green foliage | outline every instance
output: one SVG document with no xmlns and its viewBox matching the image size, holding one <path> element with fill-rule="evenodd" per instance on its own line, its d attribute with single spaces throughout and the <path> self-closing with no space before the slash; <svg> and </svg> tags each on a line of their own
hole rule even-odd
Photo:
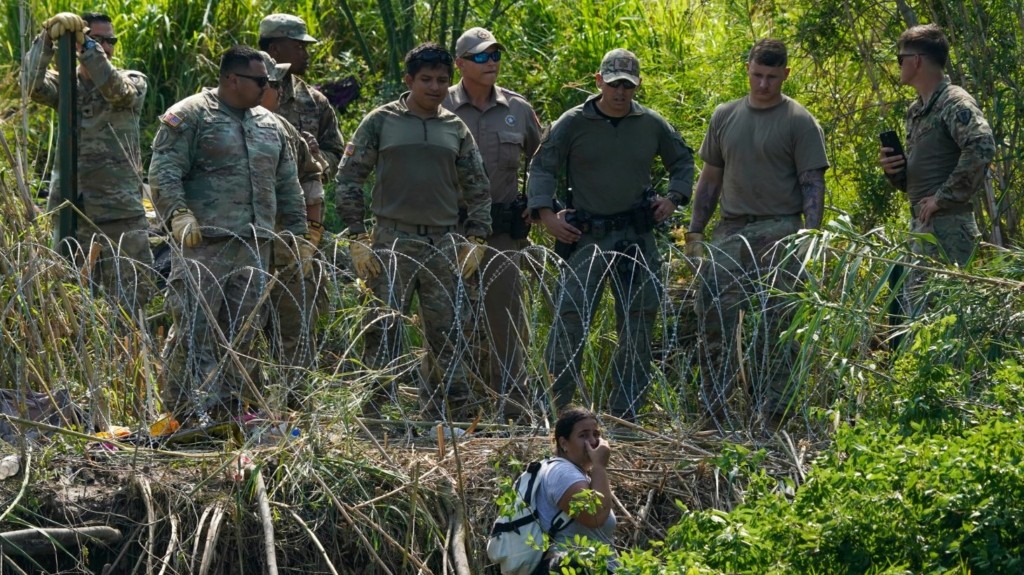
<svg viewBox="0 0 1024 575">
<path fill-rule="evenodd" d="M 1020 440 L 1024 422 L 1019 416 L 1011 419 L 994 417 L 957 435 L 935 434 L 926 431 L 907 433 L 898 426 L 885 427 L 866 422 L 838 431 L 834 445 L 817 460 L 810 475 L 791 502 L 781 492 L 765 493 L 727 513 L 715 510 L 687 512 L 671 531 L 657 554 L 637 553 L 622 556 L 622 573 L 714 572 L 719 573 L 936 573 L 959 572 L 962 566 L 983 573 L 1015 573 L 1021 569 L 1024 544 L 1024 445 Z"/>
</svg>

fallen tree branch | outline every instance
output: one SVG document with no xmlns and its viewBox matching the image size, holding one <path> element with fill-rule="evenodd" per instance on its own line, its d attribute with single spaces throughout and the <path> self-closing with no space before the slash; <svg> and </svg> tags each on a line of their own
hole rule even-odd
<svg viewBox="0 0 1024 575">
<path fill-rule="evenodd" d="M 25 449 L 25 463 L 23 467 L 23 481 L 18 493 L 10 504 L 0 516 L 0 524 L 7 516 L 19 503 L 26 492 L 30 475 L 32 453 L 30 449 Z"/>
<path fill-rule="evenodd" d="M 55 546 L 68 547 L 73 546 L 77 547 L 92 542 L 97 542 L 109 545 L 119 542 L 123 537 L 119 530 L 105 526 L 87 526 L 85 527 L 59 528 L 34 528 L 0 533 L 0 552 L 7 553 L 15 553 L 30 557 L 43 553 L 53 553 Z"/>
<path fill-rule="evenodd" d="M 268 575 L 278 575 L 278 571 L 275 548 L 275 538 L 272 517 L 265 482 L 262 475 L 262 469 L 258 469 L 255 475 L 255 481 L 256 493 L 258 501 L 259 513 L 262 521 L 266 559 L 266 567 Z"/>
</svg>

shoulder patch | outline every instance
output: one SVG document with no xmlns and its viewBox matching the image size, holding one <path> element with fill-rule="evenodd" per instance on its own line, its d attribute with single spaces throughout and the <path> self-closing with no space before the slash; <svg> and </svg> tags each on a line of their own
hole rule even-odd
<svg viewBox="0 0 1024 575">
<path fill-rule="evenodd" d="M 964 125 L 968 125 L 971 121 L 973 117 L 973 113 L 971 109 L 967 107 L 957 110 L 956 117 L 958 122 Z"/>
<path fill-rule="evenodd" d="M 172 128 L 177 128 L 183 123 L 183 119 L 172 112 L 167 112 L 160 117 L 160 121 L 166 125 Z"/>
<path fill-rule="evenodd" d="M 356 147 L 353 142 L 348 142 L 345 147 L 343 153 L 344 156 L 349 157 L 353 156 L 355 153 Z"/>
</svg>

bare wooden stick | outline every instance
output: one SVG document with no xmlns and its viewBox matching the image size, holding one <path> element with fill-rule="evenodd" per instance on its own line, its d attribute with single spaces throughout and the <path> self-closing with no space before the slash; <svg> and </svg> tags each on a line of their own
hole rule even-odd
<svg viewBox="0 0 1024 575">
<path fill-rule="evenodd" d="M 153 563 L 155 539 L 156 522 L 155 511 L 152 502 L 152 495 L 150 486 L 148 480 L 142 476 L 136 475 L 134 479 L 138 486 L 143 499 L 147 514 L 148 536 L 146 556 L 146 575 L 153 575 Z"/>
<path fill-rule="evenodd" d="M 193 542 L 193 547 L 189 564 L 189 573 L 195 573 L 195 562 L 199 552 L 199 547 L 203 528 L 211 512 L 211 507 L 205 507 L 198 523 L 195 533 L 195 538 Z"/>
<path fill-rule="evenodd" d="M 466 550 L 466 546 L 464 524 L 464 510 L 462 501 L 456 494 L 452 499 L 452 514 L 451 521 L 453 526 L 450 547 L 452 554 L 452 562 L 456 575 L 471 575 L 471 571 L 468 556 Z"/>
<path fill-rule="evenodd" d="M 86 526 L 84 527 L 58 528 L 34 528 L 0 533 L 0 552 L 7 553 L 15 553 L 27 556 L 32 556 L 42 552 L 52 552 L 55 546 L 69 547 L 78 546 L 93 541 L 108 544 L 116 543 L 122 539 L 122 535 L 119 530 L 105 526 Z"/>
<path fill-rule="evenodd" d="M 217 543 L 222 522 L 225 512 L 222 505 L 218 502 L 212 514 L 209 525 L 205 542 L 205 546 L 200 564 L 199 575 L 206 575 L 212 565 L 213 557 Z"/>
<path fill-rule="evenodd" d="M 172 513 L 170 516 L 171 532 L 169 538 L 169 543 L 164 555 L 161 560 L 161 568 L 158 575 L 164 575 L 169 565 L 171 564 L 174 553 L 177 546 L 178 523 L 179 521 L 177 515 Z"/>
<path fill-rule="evenodd" d="M 275 538 L 273 524 L 265 482 L 262 475 L 262 469 L 258 469 L 255 475 L 255 483 L 260 515 L 263 525 L 263 529 L 268 575 L 277 575 L 278 571 L 276 559 L 275 544 Z"/>
</svg>

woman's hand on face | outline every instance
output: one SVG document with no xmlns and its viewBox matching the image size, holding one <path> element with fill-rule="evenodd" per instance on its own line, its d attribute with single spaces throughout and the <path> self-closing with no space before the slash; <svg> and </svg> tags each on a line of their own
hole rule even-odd
<svg viewBox="0 0 1024 575">
<path fill-rule="evenodd" d="M 586 447 L 586 452 L 592 464 L 603 467 L 607 467 L 610 457 L 611 450 L 608 441 L 604 438 L 600 438 L 596 447 L 591 445 L 588 441 L 585 445 Z"/>
</svg>

